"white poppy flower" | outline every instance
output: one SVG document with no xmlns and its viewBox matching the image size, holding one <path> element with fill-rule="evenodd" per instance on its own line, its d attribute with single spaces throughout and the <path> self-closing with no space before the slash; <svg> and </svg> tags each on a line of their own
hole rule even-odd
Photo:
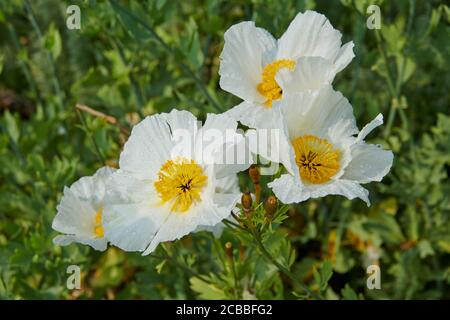
<svg viewBox="0 0 450 320">
<path fill-rule="evenodd" d="M 95 249 L 103 251 L 107 246 L 107 240 L 104 235 L 104 228 L 102 224 L 106 183 L 115 170 L 108 167 L 102 167 L 93 176 L 83 177 L 71 185 L 70 188 L 65 187 L 63 196 L 57 208 L 57 214 L 54 219 L 52 224 L 52 228 L 57 231 L 66 234 L 57 236 L 53 240 L 55 244 L 65 246 L 74 242 L 89 245 Z"/>
<path fill-rule="evenodd" d="M 274 111 L 280 112 L 284 120 L 279 126 L 283 128 L 281 136 L 280 152 L 286 155 L 281 161 L 288 172 L 269 184 L 277 197 L 284 203 L 297 203 L 307 199 L 321 197 L 331 194 L 342 195 L 350 199 L 359 198 L 365 201 L 369 206 L 368 191 L 360 185 L 373 181 L 380 181 L 389 171 L 393 161 L 393 152 L 383 149 L 378 145 L 368 144 L 364 142 L 365 137 L 375 128 L 384 122 L 381 113 L 358 133 L 352 107 L 342 94 L 333 90 L 331 86 L 326 86 L 319 90 L 311 92 L 302 92 L 287 96 L 274 105 Z"/>
<path fill-rule="evenodd" d="M 337 73 L 346 67 L 354 57 L 353 48 L 353 42 L 349 42 L 342 46 L 341 33 L 333 27 L 325 16 L 313 11 L 307 11 L 296 16 L 280 39 L 274 39 L 270 33 L 263 29 L 255 26 L 254 22 L 248 21 L 239 23 L 229 28 L 224 34 L 225 42 L 221 57 L 220 71 L 220 85 L 222 89 L 239 97 L 245 101 L 226 112 L 232 117 L 250 127 L 257 128 L 273 116 L 271 110 L 272 103 L 278 100 L 284 95 L 299 91 L 316 90 L 325 84 L 330 84 Z"/>
<path fill-rule="evenodd" d="M 160 242 L 176 240 L 200 227 L 214 226 L 229 216 L 241 194 L 233 186 L 236 172 L 246 169 L 249 165 L 230 161 L 228 151 L 245 143 L 244 137 L 236 133 L 237 122 L 228 116 L 209 114 L 203 127 L 199 128 L 195 117 L 187 111 L 172 110 L 169 114 L 165 113 L 148 117 L 135 126 L 120 156 L 120 170 L 113 175 L 110 188 L 107 193 L 108 205 L 104 211 L 105 234 L 110 242 L 126 251 L 144 251 L 144 255 L 152 252 Z M 222 162 L 225 155 L 229 164 Z"/>
</svg>

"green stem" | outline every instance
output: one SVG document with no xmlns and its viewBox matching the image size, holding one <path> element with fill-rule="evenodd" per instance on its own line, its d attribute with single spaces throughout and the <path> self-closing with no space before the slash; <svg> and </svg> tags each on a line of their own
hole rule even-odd
<svg viewBox="0 0 450 320">
<path fill-rule="evenodd" d="M 141 91 L 138 83 L 132 73 L 130 73 L 129 76 L 130 81 L 137 103 L 138 106 L 136 111 L 142 119 L 144 117 L 142 113 L 142 109 L 144 106 L 144 98 Z M 127 64 L 123 46 L 119 41 L 114 40 L 114 37 L 111 37 L 111 42 L 113 46 L 117 51 L 118 52 L 121 59 L 124 64 Z"/>
<path fill-rule="evenodd" d="M 240 229 L 244 231 L 248 231 L 246 229 L 239 225 L 231 221 L 227 220 L 223 220 L 222 222 L 227 226 L 229 227 L 232 226 L 236 228 Z"/>
<path fill-rule="evenodd" d="M 394 86 L 394 77 L 392 72 L 390 66 L 387 54 L 383 44 L 382 37 L 380 34 L 379 30 L 375 30 L 375 35 L 378 48 L 382 56 L 387 71 L 387 75 L 386 79 L 388 87 L 390 94 L 393 99 L 398 99 L 398 86 Z M 393 123 L 395 119 L 397 109 L 391 100 L 389 113 L 387 123 L 384 132 L 384 137 L 389 137 Z"/>
<path fill-rule="evenodd" d="M 0 282 L 3 287 L 4 287 L 5 293 L 5 298 L 8 299 L 9 295 L 8 291 L 8 287 L 7 287 L 6 283 L 3 278 L 3 274 L 1 272 L 0 275 Z"/>
<path fill-rule="evenodd" d="M 82 113 L 78 110 L 76 110 L 77 115 L 85 130 L 87 134 L 90 138 L 92 141 L 98 157 L 99 157 L 99 160 L 104 164 L 102 165 L 106 165 L 105 159 L 104 158 L 96 141 L 94 136 L 93 135 L 89 130 L 86 123 L 83 113 Z"/>
<path fill-rule="evenodd" d="M 250 233 L 253 237 L 254 240 L 261 252 L 272 264 L 276 266 L 279 271 L 283 273 L 287 276 L 304 291 L 310 296 L 318 300 L 321 300 L 321 297 L 312 291 L 299 281 L 293 273 L 288 269 L 279 263 L 265 247 L 262 241 L 261 236 L 257 229 L 248 217 L 247 224 L 250 229 L 243 228 L 237 224 L 236 227 L 238 227 L 244 231 Z M 239 219 L 234 213 L 233 215 L 235 219 Z M 279 210 L 275 216 L 281 211 Z M 229 223 L 231 221 L 226 221 Z"/>
<path fill-rule="evenodd" d="M 220 244 L 216 238 L 212 233 L 208 232 L 209 236 L 210 234 L 211 239 L 216 251 L 217 251 L 217 255 L 224 270 L 226 269 L 226 262 L 223 255 L 222 256 L 223 250 L 222 251 L 221 248 Z"/>
<path fill-rule="evenodd" d="M 60 84 L 57 76 L 55 62 L 49 51 L 44 50 L 51 70 L 52 76 L 52 82 L 54 87 L 55 93 L 58 98 L 59 106 L 62 110 L 63 106 L 63 101 L 64 101 L 62 93 Z M 28 16 L 32 26 L 41 42 L 41 44 L 44 38 L 41 30 L 38 24 L 31 6 L 28 0 L 25 0 L 25 6 L 28 12 Z"/>
<path fill-rule="evenodd" d="M 382 37 L 379 30 L 375 30 L 375 35 L 377 43 L 377 46 L 382 55 L 386 68 L 388 75 L 386 79 L 390 93 L 393 99 L 397 99 L 398 100 L 400 96 L 404 69 L 406 62 L 406 60 L 403 61 L 402 65 L 398 71 L 396 81 L 394 81 L 394 76 L 391 70 L 390 66 L 388 62 L 388 58 L 383 42 Z M 390 109 L 386 126 L 383 134 L 386 138 L 389 136 L 394 122 L 397 111 L 397 107 L 391 103 Z M 412 28 L 415 12 L 415 0 L 409 0 L 409 10 L 407 27 L 406 32 L 406 38 L 408 38 Z M 408 123 L 406 115 L 403 109 L 399 109 L 399 113 L 404 127 L 408 131 Z"/>
<path fill-rule="evenodd" d="M 388 76 L 386 79 L 387 80 L 388 88 L 390 92 L 392 97 L 397 98 L 397 93 L 395 89 L 393 78 L 394 80 L 394 78 L 389 62 L 388 56 L 386 51 L 384 47 L 382 37 L 379 30 L 375 30 L 375 36 L 377 41 L 377 46 L 381 54 L 385 64 Z"/>
<path fill-rule="evenodd" d="M 19 64 L 25 77 L 31 88 L 35 93 L 36 97 L 40 104 L 41 105 L 43 105 L 39 90 L 38 91 L 37 85 L 32 76 L 31 73 L 29 66 L 24 60 L 19 60 Z M 13 44 L 17 51 L 19 51 L 20 50 L 20 46 L 18 38 L 17 33 L 12 24 L 7 24 L 7 27 L 11 37 Z M 44 113 L 46 109 L 44 107 Z"/>
<path fill-rule="evenodd" d="M 235 298 L 238 299 L 239 299 L 239 295 L 240 289 L 239 283 L 237 275 L 235 263 L 233 257 L 231 257 L 230 262 L 230 266 L 232 270 L 234 282 L 234 288 Z"/>
<path fill-rule="evenodd" d="M 279 263 L 265 247 L 262 241 L 260 236 L 256 230 L 255 229 L 253 233 L 254 239 L 255 241 L 258 246 L 258 247 L 265 257 L 283 273 L 287 276 L 307 294 L 312 297 L 318 300 L 321 300 L 321 297 L 317 294 L 312 291 L 306 286 L 297 279 L 297 278 L 290 270 Z"/>
<path fill-rule="evenodd" d="M 10 135 L 7 129 L 1 124 L 0 125 L 0 131 L 3 131 L 8 138 L 9 144 L 10 142 L 11 147 L 17 158 L 20 161 L 21 165 L 25 165 L 26 163 L 25 159 L 18 145 L 13 139 Z"/>
<path fill-rule="evenodd" d="M 165 247 L 163 245 L 159 246 L 162 248 L 165 254 L 162 256 L 152 254 L 148 256 L 159 259 L 165 260 L 174 265 L 175 266 L 179 267 L 206 283 L 210 283 L 210 281 L 206 278 L 200 274 L 188 267 L 183 264 L 182 264 L 175 260 L 175 258 L 169 254 Z"/>
</svg>

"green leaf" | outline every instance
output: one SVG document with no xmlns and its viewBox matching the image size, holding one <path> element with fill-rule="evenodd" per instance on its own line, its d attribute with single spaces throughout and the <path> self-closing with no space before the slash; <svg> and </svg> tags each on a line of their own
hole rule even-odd
<svg viewBox="0 0 450 320">
<path fill-rule="evenodd" d="M 3 70 L 5 60 L 5 56 L 2 52 L 0 55 L 0 76 Z"/>
<path fill-rule="evenodd" d="M 355 291 L 347 284 L 346 284 L 344 288 L 341 291 L 342 298 L 345 300 L 358 300 L 358 297 Z"/>
<path fill-rule="evenodd" d="M 15 118 L 14 117 L 9 111 L 6 111 L 4 115 L 6 129 L 11 139 L 16 143 L 18 142 L 20 134 L 20 131 Z"/>
<path fill-rule="evenodd" d="M 397 80 L 401 82 L 401 84 L 402 84 L 408 81 L 415 71 L 416 69 L 416 63 L 412 59 L 399 54 L 400 55 L 396 55 L 396 62 L 397 68 L 399 75 L 399 79 Z"/>
<path fill-rule="evenodd" d="M 431 256 L 435 254 L 430 242 L 427 240 L 422 240 L 418 243 L 417 248 L 418 246 L 420 256 L 422 259 L 428 257 L 426 256 Z"/>
<path fill-rule="evenodd" d="M 44 37 L 44 47 L 50 52 L 52 56 L 55 60 L 60 56 L 62 49 L 62 43 L 60 34 L 53 23 L 52 23 L 47 31 L 47 32 Z"/>
<path fill-rule="evenodd" d="M 163 268 L 166 263 L 166 260 L 164 260 L 158 264 L 155 268 L 158 274 L 161 274 L 161 272 Z"/>
<path fill-rule="evenodd" d="M 324 261 L 319 271 L 315 270 L 313 272 L 313 276 L 317 285 L 318 285 L 321 292 L 326 290 L 329 281 L 333 273 L 333 267 L 331 262 L 329 261 Z"/>
<path fill-rule="evenodd" d="M 148 40 L 152 36 L 150 32 L 146 29 L 137 21 L 133 17 L 128 10 L 120 5 L 113 1 L 111 5 L 114 10 L 118 15 L 120 19 L 128 33 L 136 39 L 141 41 Z"/>
<path fill-rule="evenodd" d="M 209 284 L 195 277 L 191 277 L 193 278 L 190 278 L 190 286 L 193 291 L 199 294 L 199 298 L 201 299 L 214 300 L 226 299 L 227 298 L 224 292 L 219 288 L 212 284 Z"/>
</svg>

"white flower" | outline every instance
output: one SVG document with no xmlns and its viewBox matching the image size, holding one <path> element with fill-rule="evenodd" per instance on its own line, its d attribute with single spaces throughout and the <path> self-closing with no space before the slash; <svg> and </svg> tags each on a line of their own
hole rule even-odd
<svg viewBox="0 0 450 320">
<path fill-rule="evenodd" d="M 102 223 L 106 182 L 116 169 L 106 167 L 102 167 L 92 176 L 84 177 L 73 183 L 70 188 L 65 187 L 63 196 L 60 203 L 57 207 L 57 214 L 54 219 L 52 224 L 52 228 L 57 231 L 66 234 L 57 236 L 53 240 L 55 244 L 65 246 L 74 242 L 89 245 L 95 249 L 103 251 L 107 246 L 107 240 L 104 236 L 104 229 Z"/>
<path fill-rule="evenodd" d="M 110 188 L 107 193 L 108 205 L 105 209 L 105 233 L 111 243 L 126 251 L 144 251 L 144 255 L 151 253 L 160 242 L 176 240 L 200 227 L 214 226 L 228 216 L 241 195 L 234 186 L 237 172 L 247 168 L 250 164 L 240 164 L 231 160 L 232 164 L 222 163 L 223 156 L 229 156 L 229 150 L 246 143 L 244 137 L 236 133 L 237 122 L 227 116 L 209 114 L 203 127 L 199 128 L 196 119 L 190 112 L 173 110 L 170 114 L 165 113 L 148 117 L 134 127 L 120 157 L 120 170 L 113 175 Z"/>
<path fill-rule="evenodd" d="M 250 21 L 238 23 L 229 28 L 224 35 L 225 43 L 221 56 L 221 62 L 219 71 L 221 88 L 243 99 L 242 103 L 230 110 L 227 114 L 251 128 L 258 128 L 273 116 L 271 110 L 272 103 L 278 100 L 284 95 L 299 91 L 319 89 L 322 85 L 331 83 L 335 75 L 349 64 L 354 57 L 353 48 L 353 41 L 341 46 L 341 33 L 333 27 L 325 16 L 313 11 L 307 11 L 297 15 L 281 38 L 277 40 L 273 38 L 271 34 L 262 28 L 257 28 L 254 23 Z"/>
<path fill-rule="evenodd" d="M 333 90 L 330 86 L 325 86 L 321 90 L 310 92 L 303 92 L 286 96 L 278 103 L 274 105 L 274 111 L 281 113 L 284 120 L 282 124 L 284 134 L 281 135 L 280 152 L 287 155 L 281 160 L 288 172 L 269 184 L 278 198 L 285 203 L 297 203 L 310 198 L 322 197 L 330 194 L 343 195 L 350 199 L 358 197 L 370 205 L 368 197 L 368 191 L 360 185 L 373 181 L 380 181 L 389 172 L 393 159 L 393 152 L 382 149 L 379 145 L 368 144 L 364 142 L 365 137 L 376 127 L 384 123 L 381 113 L 358 133 L 352 107 L 342 94 Z"/>
</svg>

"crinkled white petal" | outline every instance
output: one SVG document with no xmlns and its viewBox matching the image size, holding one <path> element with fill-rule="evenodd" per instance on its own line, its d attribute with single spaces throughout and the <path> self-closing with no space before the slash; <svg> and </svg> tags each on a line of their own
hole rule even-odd
<svg viewBox="0 0 450 320">
<path fill-rule="evenodd" d="M 265 122 L 272 117 L 272 113 L 270 108 L 264 107 L 263 104 L 256 104 L 251 102 L 243 101 L 243 102 L 229 110 L 224 113 L 229 116 L 247 126 L 251 128 L 258 128 L 263 127 Z"/>
<path fill-rule="evenodd" d="M 154 187 L 154 180 L 146 179 L 139 179 L 128 172 L 119 169 L 110 179 L 110 186 L 107 191 L 103 213 L 103 223 L 105 235 L 112 244 L 126 251 L 144 251 L 154 236 L 167 218 L 169 213 L 166 207 L 162 205 Z"/>
<path fill-rule="evenodd" d="M 381 181 L 384 176 L 389 172 L 393 162 L 393 153 L 389 150 L 383 150 L 381 146 L 360 142 L 351 146 L 351 155 L 352 159 L 346 168 L 342 178 L 359 182 L 360 183 L 367 183 L 373 181 Z"/>
<path fill-rule="evenodd" d="M 303 191 L 303 185 L 300 180 L 296 178 L 290 174 L 283 174 L 278 178 L 269 183 L 267 187 L 271 188 L 274 193 L 279 200 L 286 204 L 294 203 L 298 203 L 306 200 L 308 197 Z"/>
<path fill-rule="evenodd" d="M 172 241 L 180 238 L 196 230 L 200 226 L 214 226 L 230 215 L 232 209 L 234 208 L 240 197 L 240 193 L 236 192 L 235 183 L 236 185 L 235 177 L 216 180 L 214 177 L 213 168 L 208 166 L 205 170 L 208 177 L 208 182 L 201 194 L 201 202 L 191 206 L 187 212 L 180 213 L 172 212 L 168 216 L 152 239 L 149 245 L 142 255 L 146 255 L 154 251 L 158 244 L 165 241 Z M 230 189 L 225 190 L 224 187 L 229 187 Z"/>
<path fill-rule="evenodd" d="M 194 230 L 194 234 L 195 233 L 203 231 L 211 232 L 217 240 L 218 237 L 219 239 L 222 234 L 225 227 L 225 224 L 222 222 L 219 223 L 213 226 L 208 226 L 200 225 Z"/>
<path fill-rule="evenodd" d="M 170 113 L 162 113 L 155 116 L 160 117 L 166 121 L 169 127 L 173 137 L 175 131 L 181 129 L 193 134 L 197 131 L 199 123 L 195 116 L 189 111 L 183 110 L 172 109 Z"/>
<path fill-rule="evenodd" d="M 283 91 L 283 95 L 288 95 L 299 91 L 316 90 L 320 89 L 324 85 L 331 84 L 334 78 L 335 74 L 334 66 L 331 61 L 321 57 L 301 57 L 297 60 L 295 69 L 291 71 L 287 68 L 281 69 L 277 72 L 276 81 Z"/>
<path fill-rule="evenodd" d="M 338 30 L 334 29 L 327 18 L 323 15 L 313 11 L 307 11 L 303 13 L 298 13 L 278 42 L 278 48 L 277 59 L 297 59 L 303 56 L 313 56 L 322 57 L 334 61 L 338 56 L 340 52 L 342 35 Z"/>
<path fill-rule="evenodd" d="M 63 196 L 57 208 L 57 214 L 54 219 L 51 227 L 56 231 L 67 234 L 58 236 L 54 240 L 54 244 L 67 245 L 74 242 L 90 245 L 97 250 L 105 250 L 107 242 L 105 238 L 97 238 L 95 231 L 95 223 L 97 211 L 103 207 L 106 186 L 115 169 L 104 167 L 98 170 L 93 176 L 84 177 L 75 182 L 70 188 L 65 187 Z"/>
<path fill-rule="evenodd" d="M 104 212 L 105 216 L 104 221 L 105 235 L 112 244 L 126 251 L 142 251 L 146 249 L 155 236 L 160 230 L 171 213 L 163 207 L 158 207 L 152 206 L 152 203 L 128 203 L 124 202 L 123 204 L 116 204 L 106 207 Z"/>
<path fill-rule="evenodd" d="M 328 129 L 328 133 L 325 137 L 328 142 L 332 144 L 334 149 L 339 151 L 340 154 L 339 159 L 339 170 L 333 175 L 332 179 L 336 180 L 341 177 L 345 173 L 345 169 L 352 159 L 351 148 L 354 143 L 356 139 L 352 134 L 357 132 L 356 127 L 353 127 L 354 123 L 351 119 L 341 119 Z"/>
<path fill-rule="evenodd" d="M 293 174 L 297 173 L 297 168 L 295 164 L 295 155 L 291 146 L 288 134 L 288 130 L 286 126 L 286 122 L 279 108 L 272 108 L 270 111 L 270 117 L 267 117 L 256 130 L 248 130 L 246 133 L 249 148 L 252 153 L 257 154 L 266 160 L 277 163 L 282 163 L 289 172 Z"/>
<path fill-rule="evenodd" d="M 69 245 L 73 243 L 78 243 L 91 246 L 94 250 L 102 251 L 106 250 L 107 246 L 107 241 L 105 237 L 101 238 L 96 238 L 88 239 L 80 238 L 76 236 L 70 235 L 58 235 L 60 236 L 56 236 L 53 240 L 53 244 L 61 246 L 65 246 Z"/>
<path fill-rule="evenodd" d="M 249 144 L 246 136 L 236 135 L 234 143 L 230 141 L 222 147 L 224 149 L 216 153 L 214 162 L 215 164 L 215 172 L 216 178 L 222 178 L 248 169 L 251 164 L 255 162 L 249 148 Z"/>
<path fill-rule="evenodd" d="M 377 115 L 375 119 L 374 119 L 363 127 L 363 128 L 359 133 L 357 137 L 357 141 L 363 141 L 368 134 L 377 127 L 383 124 L 383 116 L 381 113 Z"/>
<path fill-rule="evenodd" d="M 344 152 L 341 162 L 341 172 L 337 173 L 342 176 L 343 170 L 350 160 L 349 149 L 350 144 L 354 141 L 353 135 L 358 132 L 352 108 L 347 99 L 340 93 L 332 89 L 332 87 L 327 85 L 319 90 L 315 91 L 298 92 L 293 94 L 287 95 L 281 100 L 275 103 L 272 108 L 274 113 L 280 112 L 282 119 L 277 128 L 286 128 L 280 132 L 286 132 L 286 134 L 281 134 L 280 148 L 278 149 L 280 161 L 292 175 L 298 175 L 298 169 L 295 159 L 295 154 L 292 146 L 291 141 L 299 137 L 306 135 L 312 135 L 326 139 L 342 151 Z"/>
<path fill-rule="evenodd" d="M 337 73 L 344 69 L 351 61 L 355 56 L 354 51 L 353 53 L 354 44 L 352 40 L 341 47 L 337 56 L 334 62 L 334 65 L 335 73 Z"/>
<path fill-rule="evenodd" d="M 279 163 L 283 164 L 287 171 L 293 174 L 297 173 L 297 167 L 295 163 L 295 155 L 291 145 L 285 134 L 279 130 L 268 128 L 270 129 L 263 129 L 249 130 L 247 133 L 250 150 L 256 155 L 258 155 L 263 158 L 265 163 Z"/>
<path fill-rule="evenodd" d="M 214 194 L 214 202 L 211 196 L 203 198 L 201 203 L 185 213 L 170 213 L 167 219 L 155 235 L 147 248 L 143 253 L 144 256 L 154 251 L 158 244 L 162 242 L 176 240 L 196 230 L 198 226 L 213 226 L 229 216 L 230 212 L 234 207 L 239 198 L 239 194 Z"/>
<path fill-rule="evenodd" d="M 63 233 L 82 236 L 80 237 L 91 237 L 94 229 L 95 215 L 97 208 L 87 199 L 79 198 L 77 193 L 70 188 L 65 187 L 63 196 L 57 208 L 57 214 L 54 219 L 52 224 L 52 228 L 57 231 Z M 76 181 L 83 184 L 87 179 Z"/>
<path fill-rule="evenodd" d="M 244 135 L 236 131 L 237 127 L 237 121 L 225 114 L 208 114 L 205 125 L 198 131 L 195 148 L 196 151 L 194 160 L 198 163 L 207 164 L 216 164 L 216 178 L 228 176 L 247 169 L 252 163 L 252 161 Z"/>
<path fill-rule="evenodd" d="M 238 121 L 251 128 L 256 128 L 259 130 L 248 130 L 245 135 L 246 137 L 245 146 L 238 144 L 239 150 L 245 150 L 245 153 L 241 152 L 237 154 L 241 162 L 249 162 L 245 165 L 241 167 L 241 171 L 247 169 L 249 164 L 253 163 L 253 157 L 247 157 L 249 151 L 254 154 L 258 154 L 270 161 L 280 163 L 284 163 L 288 169 L 292 171 L 289 165 L 290 161 L 288 158 L 292 155 L 289 152 L 286 134 L 286 129 L 280 111 L 273 108 L 267 108 L 261 105 L 256 105 L 245 101 L 225 113 Z"/>
<path fill-rule="evenodd" d="M 220 56 L 221 61 L 219 70 L 220 78 L 220 85 L 222 89 L 235 95 L 246 101 L 259 102 L 264 102 L 265 100 L 257 90 L 258 83 L 260 83 L 262 75 L 262 67 L 268 56 L 271 56 L 276 49 L 276 41 L 266 30 L 256 27 L 254 22 L 241 22 L 229 28 L 224 35 L 225 42 L 223 50 Z"/>
<path fill-rule="evenodd" d="M 100 168 L 96 172 L 93 176 L 89 176 L 83 177 L 71 185 L 70 190 L 77 198 L 91 202 L 93 206 L 97 206 L 101 204 L 103 200 L 105 193 L 105 185 L 107 181 L 112 174 L 116 169 L 105 166 Z"/>
<path fill-rule="evenodd" d="M 238 176 L 235 174 L 233 174 L 216 180 L 215 191 L 219 193 L 232 193 L 239 194 L 240 192 Z"/>
<path fill-rule="evenodd" d="M 354 181 L 340 179 L 338 180 L 331 180 L 330 182 L 322 184 L 311 184 L 305 185 L 300 182 L 300 179 L 286 173 L 279 178 L 268 184 L 268 185 L 273 191 L 276 196 L 284 203 L 298 203 L 306 200 L 310 198 L 316 198 L 323 197 L 327 195 L 342 195 L 350 199 L 359 198 L 367 203 L 368 207 L 370 204 L 368 197 L 368 191 L 364 188 Z"/>
<path fill-rule="evenodd" d="M 223 134 L 225 136 L 226 132 L 230 130 L 236 130 L 236 129 L 238 125 L 235 119 L 224 113 L 222 114 L 213 114 L 209 113 L 204 124 L 199 131 L 203 131 L 216 130 Z"/>
<path fill-rule="evenodd" d="M 120 157 L 119 165 L 122 170 L 128 171 L 138 176 L 145 178 L 154 178 L 156 173 L 160 168 L 163 163 L 169 159 L 173 144 L 170 128 L 166 120 L 160 115 L 153 115 L 146 118 L 133 127 L 131 134 L 125 145 Z"/>
<path fill-rule="evenodd" d="M 105 198 L 105 204 L 108 205 L 118 203 L 122 203 L 125 201 L 129 203 L 138 203 L 146 201 L 151 203 L 156 206 L 160 203 L 154 185 L 155 179 L 141 179 L 129 172 L 121 169 L 119 169 L 111 176 L 108 182 L 109 184 Z"/>
<path fill-rule="evenodd" d="M 353 113 L 353 109 L 349 102 L 341 93 L 336 91 L 331 86 L 327 85 L 316 91 L 300 92 L 286 96 L 278 103 L 274 104 L 274 108 L 279 108 L 284 117 L 288 131 L 290 140 L 307 134 L 314 135 L 318 137 L 325 137 L 328 133 L 329 128 L 334 126 L 341 121 L 348 121 L 347 134 L 350 136 L 358 132 L 355 119 Z"/>
<path fill-rule="evenodd" d="M 199 225 L 194 232 L 199 232 L 204 231 L 211 232 L 216 239 L 221 237 L 223 231 L 226 226 L 223 222 L 223 221 L 213 226 L 209 226 Z M 236 221 L 230 212 L 230 214 L 227 218 L 223 219 L 225 220 L 237 223 L 236 222 Z M 237 214 L 239 210 L 236 206 L 232 211 L 236 214 Z M 237 191 L 239 192 L 239 188 Z M 253 197 L 251 198 L 254 198 L 254 194 Z"/>
</svg>

